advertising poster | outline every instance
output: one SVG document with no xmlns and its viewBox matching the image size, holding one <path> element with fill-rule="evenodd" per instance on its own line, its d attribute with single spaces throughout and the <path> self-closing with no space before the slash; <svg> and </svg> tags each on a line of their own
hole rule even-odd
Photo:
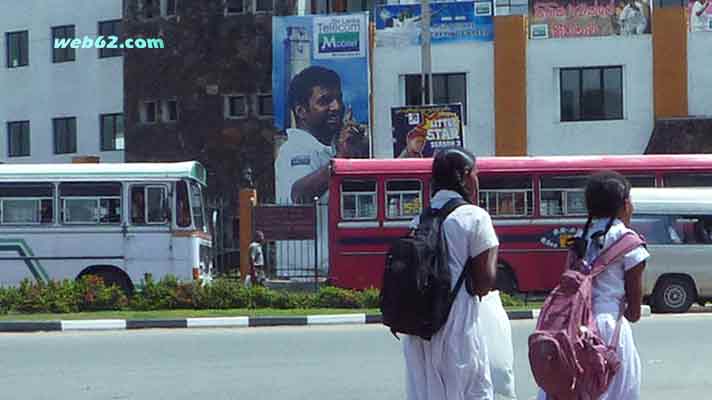
<svg viewBox="0 0 712 400">
<path fill-rule="evenodd" d="M 580 37 L 651 34 L 651 25 L 652 3 L 648 0 L 531 0 L 530 5 L 530 34 L 532 39 L 538 39 Z"/>
<path fill-rule="evenodd" d="M 712 31 L 712 2 L 709 0 L 691 0 L 688 5 L 689 25 L 690 31 L 694 32 L 707 31 Z"/>
<path fill-rule="evenodd" d="M 395 107 L 391 109 L 391 121 L 395 158 L 407 158 L 432 157 L 439 148 L 451 146 L 463 146 L 462 106 L 459 104 Z"/>
<path fill-rule="evenodd" d="M 491 1 L 475 2 L 462 1 L 464 2 L 453 2 L 431 3 L 431 40 L 432 44 L 465 41 L 493 41 L 493 9 Z M 414 46 L 420 45 L 421 23 L 421 9 L 420 4 L 403 4 L 401 5 L 386 5 L 378 6 L 375 13 L 376 35 L 376 47 L 391 47 Z"/>
</svg>

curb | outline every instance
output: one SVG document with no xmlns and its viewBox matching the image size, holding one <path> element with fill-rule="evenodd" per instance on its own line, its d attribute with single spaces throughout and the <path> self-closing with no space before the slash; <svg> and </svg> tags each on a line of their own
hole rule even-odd
<svg viewBox="0 0 712 400">
<path fill-rule="evenodd" d="M 51 321 L 0 321 L 0 332 L 11 333 L 47 332 L 56 331 L 102 331 L 125 330 L 154 329 L 214 328 L 237 328 L 291 326 L 324 325 L 349 325 L 378 324 L 382 323 L 382 316 L 378 314 L 360 314 L 353 314 L 297 316 L 293 317 L 243 317 L 193 318 L 170 320 L 117 320 L 113 319 L 101 320 L 73 320 Z M 508 311 L 507 314 L 510 320 L 526 320 L 537 319 L 540 313 L 539 309 L 524 311 Z M 650 306 L 642 306 L 640 314 L 644 317 L 652 316 Z"/>
</svg>

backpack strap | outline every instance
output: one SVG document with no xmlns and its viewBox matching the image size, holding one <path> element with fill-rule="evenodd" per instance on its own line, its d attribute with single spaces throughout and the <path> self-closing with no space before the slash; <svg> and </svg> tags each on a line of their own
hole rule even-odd
<svg viewBox="0 0 712 400">
<path fill-rule="evenodd" d="M 631 251 L 642 245 L 646 244 L 644 240 L 634 231 L 627 231 L 623 235 L 596 257 L 591 269 L 591 276 L 594 277 L 605 271 L 608 266 Z"/>
<path fill-rule="evenodd" d="M 462 205 L 471 204 L 459 197 L 450 200 L 439 210 L 438 215 L 440 219 L 441 226 L 449 214 Z M 463 269 L 450 296 L 448 309 L 450 309 L 456 297 L 464 282 L 465 277 L 468 270 L 467 263 L 463 267 Z M 448 248 L 444 230 L 441 229 L 443 237 L 443 245 L 445 261 L 446 263 L 448 259 Z"/>
</svg>

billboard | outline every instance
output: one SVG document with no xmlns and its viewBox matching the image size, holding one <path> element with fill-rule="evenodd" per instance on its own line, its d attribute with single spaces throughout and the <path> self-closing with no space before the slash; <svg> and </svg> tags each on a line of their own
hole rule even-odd
<svg viewBox="0 0 712 400">
<path fill-rule="evenodd" d="M 277 201 L 283 204 L 313 202 L 313 192 L 306 193 L 310 196 L 292 195 L 292 186 L 304 176 L 328 165 L 331 157 L 368 157 L 370 153 L 369 126 L 368 13 L 350 14 L 273 17 L 273 102 L 276 127 L 284 132 L 286 141 L 279 147 L 275 168 Z"/>
<path fill-rule="evenodd" d="M 432 157 L 437 149 L 450 146 L 463 146 L 462 104 L 394 107 L 391 110 L 391 123 L 395 158 L 405 158 Z"/>
<path fill-rule="evenodd" d="M 708 31 L 712 31 L 712 5 L 709 0 L 693 0 L 688 3 L 689 26 L 691 32 Z"/>
<path fill-rule="evenodd" d="M 445 2 L 431 3 L 431 40 L 432 44 L 466 41 L 493 41 L 493 9 L 491 0 L 478 2 L 464 1 L 462 2 Z M 403 4 L 401 5 L 384 5 L 376 7 L 375 18 L 377 47 L 420 46 L 421 14 L 420 4 Z"/>
<path fill-rule="evenodd" d="M 532 39 L 625 35 L 651 34 L 651 25 L 652 3 L 648 0 L 531 0 L 530 5 L 530 34 Z"/>
</svg>

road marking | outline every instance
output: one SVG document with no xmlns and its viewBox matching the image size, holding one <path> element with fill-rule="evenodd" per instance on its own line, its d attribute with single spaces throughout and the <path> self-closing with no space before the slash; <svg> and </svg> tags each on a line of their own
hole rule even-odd
<svg viewBox="0 0 712 400">
<path fill-rule="evenodd" d="M 365 324 L 366 320 L 366 314 L 343 314 L 341 315 L 321 315 L 307 316 L 307 325 L 319 325 L 342 324 Z"/>
<path fill-rule="evenodd" d="M 190 328 L 201 327 L 205 328 L 212 327 L 249 327 L 249 317 L 220 317 L 218 318 L 187 318 L 187 327 Z"/>
<path fill-rule="evenodd" d="M 111 330 L 126 330 L 126 320 L 75 320 L 65 321 L 61 321 L 62 331 L 88 331 Z"/>
</svg>

